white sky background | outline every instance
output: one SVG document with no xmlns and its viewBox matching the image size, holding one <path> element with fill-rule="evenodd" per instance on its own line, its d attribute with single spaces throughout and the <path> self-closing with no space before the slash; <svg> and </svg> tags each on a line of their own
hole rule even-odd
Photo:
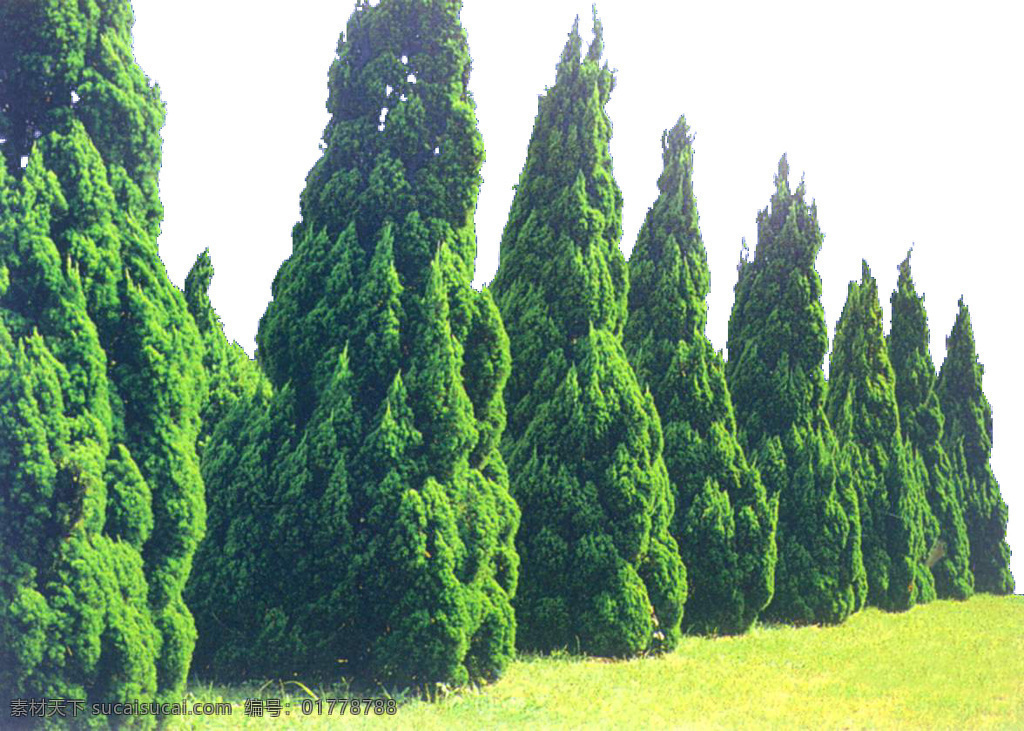
<svg viewBox="0 0 1024 731">
<path fill-rule="evenodd" d="M 1024 439 L 1024 396 L 1020 374 L 1020 282 L 1024 264 L 1021 205 L 1024 196 L 1024 147 L 1020 76 L 1024 66 L 1024 4 L 977 3 L 863 2 L 845 7 L 822 2 L 672 2 L 605 0 L 598 7 L 605 29 L 605 55 L 618 77 L 608 110 L 614 124 L 614 171 L 625 198 L 623 250 L 628 256 L 646 211 L 657 195 L 661 132 L 685 114 L 695 138 L 695 188 L 711 274 L 708 336 L 724 350 L 742 236 L 756 245 L 756 213 L 768 204 L 779 156 L 788 152 L 794 186 L 805 171 L 809 196 L 817 200 L 825 242 L 817 261 L 831 339 L 851 279 L 859 278 L 861 257 L 866 258 L 879 285 L 887 329 L 898 264 L 914 242 L 913 272 L 918 291 L 925 293 L 937 368 L 962 293 L 970 309 L 995 423 L 993 467 L 1010 510 L 1009 537 L 1018 592 L 1024 591 L 1024 502 L 1018 446 Z M 136 0 L 135 55 L 148 75 L 161 86 L 168 111 L 160 192 L 167 212 L 159 247 L 171 279 L 180 286 L 197 254 L 209 246 L 216 271 L 210 294 L 228 334 L 251 352 L 277 267 L 291 252 L 290 230 L 298 218 L 298 199 L 326 122 L 327 71 L 353 1 L 300 0 L 285 5 L 234 0 Z M 540 93 L 554 82 L 555 64 L 577 13 L 586 44 L 590 38 L 590 4 L 569 0 L 466 0 L 463 15 L 474 63 L 471 83 L 487 153 L 477 220 L 479 247 L 476 285 L 490 281 L 497 266 L 499 241 L 527 148 Z"/>
</svg>

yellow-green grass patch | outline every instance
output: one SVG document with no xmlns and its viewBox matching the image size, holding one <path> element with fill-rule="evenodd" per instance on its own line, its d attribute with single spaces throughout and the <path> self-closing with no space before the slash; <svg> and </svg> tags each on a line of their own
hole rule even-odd
<svg viewBox="0 0 1024 731">
<path fill-rule="evenodd" d="M 352 725 L 392 729 L 509 728 L 846 729 L 1024 729 L 1024 596 L 998 597 L 979 595 L 966 602 L 940 601 L 895 615 L 868 608 L 836 628 L 759 626 L 741 637 L 686 638 L 671 655 L 613 662 L 566 655 L 519 658 L 494 685 L 444 694 L 444 699 L 433 703 L 400 698 L 395 715 L 352 716 L 302 715 L 301 700 L 312 697 L 296 685 L 271 684 L 262 690 L 263 697 L 280 698 L 292 713 L 277 719 L 244 718 L 244 699 L 257 696 L 258 686 L 233 687 L 190 686 L 191 696 L 200 701 L 231 700 L 233 716 L 173 719 L 169 729 L 285 728 L 324 729 Z M 345 694 L 343 689 L 309 689 L 319 699 Z"/>
</svg>

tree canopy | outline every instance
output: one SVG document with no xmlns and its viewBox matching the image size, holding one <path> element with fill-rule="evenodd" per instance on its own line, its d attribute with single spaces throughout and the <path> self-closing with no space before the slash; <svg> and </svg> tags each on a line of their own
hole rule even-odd
<svg viewBox="0 0 1024 731">
<path fill-rule="evenodd" d="M 163 210 L 156 190 L 164 109 L 159 95 L 132 57 L 132 11 L 127 0 L 93 0 L 77 3 L 6 3 L 0 6 L 0 365 L 0 659 L 0 695 L 7 697 L 65 697 L 90 701 L 180 700 L 197 633 L 181 596 L 206 519 L 196 446 L 205 383 L 198 332 L 180 291 L 170 284 L 155 246 Z"/>
<path fill-rule="evenodd" d="M 946 342 L 946 355 L 939 374 L 936 388 L 945 419 L 944 446 L 952 461 L 958 497 L 962 507 L 970 545 L 970 567 L 974 574 L 976 590 L 996 594 L 1013 594 L 1014 580 L 1009 568 L 1010 550 L 1006 540 L 1007 507 L 990 464 L 993 434 L 992 408 L 982 388 L 984 369 L 978 358 L 969 310 L 961 297 L 957 316 Z"/>
<path fill-rule="evenodd" d="M 969 565 L 970 548 L 961 504 L 958 500 L 952 465 L 943 447 L 944 419 L 936 390 L 936 373 L 930 350 L 930 338 L 923 295 L 918 295 L 912 278 L 909 253 L 900 265 L 897 287 L 891 295 L 891 330 L 886 342 L 896 378 L 895 391 L 903 437 L 911 453 L 933 514 L 938 522 L 939 536 L 925 563 L 931 563 L 938 598 L 965 599 L 973 593 L 974 578 Z"/>
<path fill-rule="evenodd" d="M 484 154 L 468 84 L 470 59 L 458 1 L 383 0 L 356 5 L 330 70 L 323 157 L 312 168 L 300 200 L 301 219 L 293 231 L 293 251 L 275 277 L 272 300 L 259 325 L 257 357 L 274 390 L 239 399 L 214 430 L 203 461 L 211 492 L 211 526 L 191 590 L 202 635 L 196 658 L 200 671 L 216 677 L 344 673 L 366 681 L 417 686 L 494 678 L 513 655 L 515 628 L 511 605 L 519 565 L 513 542 L 520 514 L 508 493 L 506 470 L 497 446 L 506 421 L 502 393 L 509 370 L 508 340 L 490 295 L 471 289 L 476 247 L 473 217 Z"/>
<path fill-rule="evenodd" d="M 868 603 L 887 609 L 902 610 L 935 597 L 934 581 L 926 564 L 927 555 L 938 537 L 938 527 L 925 497 L 925 490 L 908 450 L 904 446 L 896 397 L 896 377 L 889 358 L 882 325 L 882 312 L 876 282 L 864 261 L 861 281 L 849 284 L 847 301 L 838 322 L 830 360 L 830 373 L 826 409 L 830 421 L 851 462 L 851 477 L 857 492 L 862 532 L 862 549 L 868 584 Z"/>
<path fill-rule="evenodd" d="M 736 422 L 725 376 L 724 361 L 705 334 L 710 278 L 693 189 L 693 147 L 689 130 L 683 117 L 662 138 L 664 169 L 658 181 L 659 195 L 646 217 L 629 261 L 629 314 L 624 331 L 624 343 L 641 385 L 650 388 L 661 419 L 665 440 L 664 457 L 673 489 L 676 507 L 672 530 L 687 568 L 688 596 L 683 626 L 687 631 L 732 633 L 745 631 L 772 598 L 776 549 L 777 500 L 768 501 L 758 471 L 748 463 L 736 435 Z"/>
<path fill-rule="evenodd" d="M 514 368 L 506 392 L 510 422 L 501 448 L 509 463 L 512 493 L 523 511 L 518 543 L 523 572 L 516 604 L 520 646 L 544 651 L 562 648 L 605 656 L 629 656 L 654 648 L 671 648 L 677 641 L 686 591 L 685 569 L 670 531 L 673 502 L 662 454 L 662 432 L 652 397 L 641 390 L 620 342 L 627 311 L 628 271 L 620 249 L 622 196 L 613 176 L 609 144 L 612 126 L 605 110 L 615 79 L 603 58 L 603 29 L 594 14 L 594 38 L 585 53 L 576 22 L 558 62 L 554 86 L 542 95 L 525 162 L 502 239 L 500 266 L 491 287 L 509 334 Z"/>
<path fill-rule="evenodd" d="M 866 594 L 857 498 L 847 476 L 841 475 L 837 443 L 824 411 L 825 384 L 823 361 L 828 344 L 821 297 L 821 281 L 814 264 L 823 241 L 815 204 L 806 204 L 803 180 L 794 191 L 790 188 L 788 161 L 782 156 L 770 205 L 758 214 L 758 241 L 754 259 L 741 258 L 729 328 L 726 373 L 733 400 L 741 443 L 759 471 L 769 496 L 779 498 L 775 595 L 765 614 L 774 620 L 813 623 L 839 623 L 863 604 Z"/>
</svg>

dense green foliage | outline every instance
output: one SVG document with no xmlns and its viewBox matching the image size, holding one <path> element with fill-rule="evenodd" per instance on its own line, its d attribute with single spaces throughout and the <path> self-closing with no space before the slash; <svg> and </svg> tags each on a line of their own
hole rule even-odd
<svg viewBox="0 0 1024 731">
<path fill-rule="evenodd" d="M 223 326 L 212 306 L 208 293 L 214 272 L 208 249 L 200 254 L 185 280 L 184 294 L 188 309 L 196 323 L 203 343 L 203 365 L 207 375 L 208 395 L 201 412 L 201 429 L 196 451 L 201 459 L 214 429 L 225 417 L 232 406 L 241 398 L 252 398 L 257 390 L 266 389 L 269 385 L 254 361 L 250 360 L 239 343 L 229 343 L 225 336 Z"/>
<path fill-rule="evenodd" d="M 501 243 L 501 263 L 492 287 L 509 334 L 514 366 L 506 393 L 510 422 L 501 448 L 509 463 L 513 494 L 523 511 L 517 547 L 523 564 L 516 609 L 521 647 L 544 650 L 566 647 L 596 655 L 625 656 L 677 643 L 686 589 L 685 569 L 669 529 L 674 507 L 662 455 L 662 433 L 652 397 L 641 390 L 620 342 L 627 311 L 628 271 L 620 249 L 622 196 L 613 178 L 609 146 L 611 127 L 605 108 L 614 84 L 612 72 L 602 63 L 602 28 L 595 16 L 595 37 L 584 57 L 577 22 L 558 62 L 555 85 L 542 96 L 526 160 Z"/>
<path fill-rule="evenodd" d="M 330 71 L 325 151 L 308 176 L 290 258 L 281 266 L 273 286 L 273 298 L 259 326 L 257 357 L 274 387 L 239 399 L 215 428 L 203 459 L 210 497 L 210 528 L 191 589 L 201 638 L 196 660 L 199 673 L 224 677 L 349 676 L 401 686 L 496 677 L 513 653 L 515 628 L 511 605 L 519 569 L 513 541 L 519 518 L 498 446 L 505 420 L 502 392 L 509 370 L 508 342 L 491 296 L 471 289 L 476 247 L 473 218 L 484 152 L 467 86 L 470 60 L 458 1 L 383 0 L 374 7 L 360 3 L 351 17 Z"/>
<path fill-rule="evenodd" d="M 911 277 L 910 254 L 900 265 L 897 287 L 890 299 L 892 309 L 890 334 L 887 339 L 888 350 L 896 380 L 895 390 L 902 434 L 917 471 L 917 478 L 925 487 L 928 502 L 938 523 L 939 541 L 929 555 L 938 598 L 967 599 L 973 592 L 974 578 L 969 565 L 970 548 L 962 510 L 953 478 L 953 468 L 943 446 L 944 419 L 936 390 L 936 373 L 930 350 L 930 338 L 923 296 L 918 296 Z"/>
<path fill-rule="evenodd" d="M 726 373 L 735 409 L 740 439 L 750 459 L 759 467 L 768 495 L 779 499 L 775 595 L 764 615 L 780 621 L 839 623 L 864 603 L 866 593 L 857 498 L 848 476 L 840 474 L 837 443 L 824 412 L 825 380 L 822 365 L 828 342 L 821 297 L 821 282 L 814 263 L 822 243 L 815 203 L 807 206 L 803 181 L 791 192 L 786 157 L 781 158 L 771 205 L 758 215 L 758 242 L 754 259 L 741 259 L 729 329 Z"/>
<path fill-rule="evenodd" d="M 206 519 L 195 447 L 205 386 L 199 336 L 181 293 L 168 280 L 155 245 L 163 210 L 156 194 L 164 110 L 158 94 L 135 63 L 131 50 L 132 13 L 127 0 L 84 0 L 80 2 L 21 2 L 0 4 L 0 396 L 0 698 L 41 697 L 109 701 L 181 699 L 196 632 L 181 596 Z"/>
<path fill-rule="evenodd" d="M 847 300 L 838 322 L 831 354 L 826 413 L 849 463 L 850 476 L 857 493 L 861 526 L 862 554 L 868 585 L 868 603 L 884 609 L 901 610 L 935 598 L 934 581 L 925 561 L 938 536 L 938 526 L 927 503 L 924 486 L 903 441 L 896 398 L 895 378 L 884 336 L 877 284 L 864 261 L 861 281 L 849 284 Z"/>
<path fill-rule="evenodd" d="M 944 447 L 952 462 L 958 498 L 961 504 L 970 544 L 970 568 L 974 573 L 976 591 L 1007 595 L 1014 591 L 1014 580 L 1010 570 L 1010 550 L 1006 541 L 1007 507 L 990 464 L 993 432 L 992 409 L 982 389 L 984 368 L 978 359 L 969 311 L 961 297 L 955 322 L 946 342 L 947 352 L 940 371 L 936 388 L 945 418 Z"/>
<path fill-rule="evenodd" d="M 687 568 L 688 594 L 683 630 L 705 633 L 733 633 L 745 631 L 770 600 L 774 587 L 776 500 L 768 502 L 758 471 L 749 465 L 736 437 L 736 425 L 722 358 L 705 335 L 710 278 L 693 189 L 693 142 L 683 117 L 662 138 L 664 169 L 658 181 L 660 195 L 648 213 L 629 261 L 629 314 L 622 338 L 641 385 L 650 388 L 660 416 L 664 435 L 664 459 L 673 487 L 676 511 L 672 530 Z"/>
</svg>

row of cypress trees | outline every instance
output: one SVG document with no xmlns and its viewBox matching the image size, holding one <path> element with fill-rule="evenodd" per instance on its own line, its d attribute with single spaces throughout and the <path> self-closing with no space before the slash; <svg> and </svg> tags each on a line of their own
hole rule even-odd
<svg viewBox="0 0 1024 731">
<path fill-rule="evenodd" d="M 782 160 L 770 206 L 759 214 L 756 253 L 741 260 L 725 361 L 705 336 L 709 275 L 693 191 L 693 141 L 683 119 L 662 137 L 664 172 L 628 264 L 620 251 L 622 196 L 612 174 L 606 106 L 616 80 L 604 62 L 601 24 L 587 50 L 575 25 L 539 109 L 491 287 L 474 291 L 475 209 L 484 152 L 468 87 L 469 55 L 457 0 L 358 2 L 331 66 L 324 154 L 308 175 L 290 257 L 281 267 L 259 329 L 257 364 L 228 342 L 208 297 L 213 265 L 202 253 L 180 292 L 166 278 L 155 244 L 162 213 L 156 189 L 163 104 L 131 56 L 131 10 L 126 0 L 0 5 L 0 662 L 0 696 L 177 700 L 190 665 L 207 678 L 338 674 L 403 686 L 494 679 L 519 648 L 625 656 L 673 648 L 683 633 L 741 633 L 757 619 L 832 624 L 868 604 L 896 611 L 933 598 L 1012 592 L 1004 504 L 990 466 L 992 421 L 964 302 L 936 377 L 923 303 L 903 262 L 887 338 L 871 272 L 852 284 L 832 349 L 829 382 L 822 371 L 828 342 L 815 259 L 823 241 L 815 209 Z"/>
</svg>

